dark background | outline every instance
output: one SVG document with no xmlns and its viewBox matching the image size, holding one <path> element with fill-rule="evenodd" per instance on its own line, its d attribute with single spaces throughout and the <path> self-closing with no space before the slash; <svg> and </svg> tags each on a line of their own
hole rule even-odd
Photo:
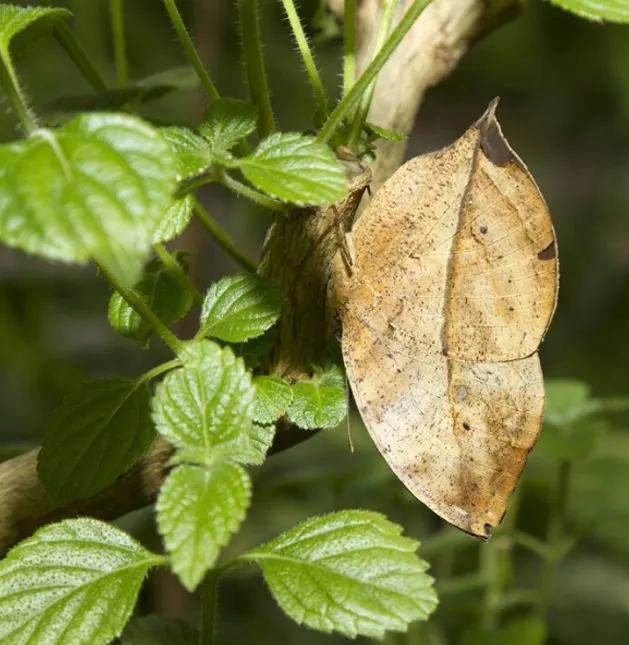
<svg viewBox="0 0 629 645">
<path fill-rule="evenodd" d="M 590 24 L 538 0 L 530 0 L 523 15 L 477 44 L 447 81 L 429 93 L 410 141 L 408 157 L 449 144 L 475 120 L 494 96 L 502 96 L 498 114 L 507 137 L 534 175 L 550 207 L 559 240 L 561 279 L 559 307 L 541 353 L 546 376 L 577 378 L 587 382 L 597 396 L 626 395 L 629 348 L 629 27 Z M 37 444 L 51 412 L 65 394 L 85 379 L 108 375 L 137 375 L 169 356 L 157 343 L 146 352 L 114 334 L 107 322 L 108 284 L 90 267 L 55 265 L 0 248 L 0 432 L 5 457 Z M 255 473 L 254 504 L 246 524 L 227 550 L 235 554 L 311 515 L 353 506 L 384 511 L 420 540 L 440 527 L 437 519 L 407 494 L 377 455 L 357 418 L 353 421 L 356 454 L 350 454 L 344 429 L 324 434 L 271 460 Z M 577 478 L 571 498 L 571 517 L 579 518 L 593 506 L 609 504 L 609 521 L 595 526 L 561 566 L 548 612 L 552 642 L 579 645 L 589 643 L 626 643 L 629 624 L 629 473 L 629 438 L 621 415 L 599 449 L 601 459 L 613 458 L 614 467 L 606 468 L 604 485 L 590 485 L 589 471 Z M 276 609 L 255 569 L 242 569 L 222 584 L 220 643 L 331 643 L 343 640 L 297 628 Z M 310 128 L 314 102 L 278 1 L 262 0 L 262 31 L 273 103 L 282 130 Z M 221 95 L 247 98 L 234 2 L 227 0 L 182 0 L 178 3 Z M 131 80 L 187 64 L 160 1 L 130 0 L 125 3 Z M 16 54 L 16 64 L 36 112 L 43 114 L 49 101 L 71 94 L 90 94 L 90 89 L 49 33 Z M 257 255 L 270 215 L 212 186 L 201 193 L 212 213 L 253 256 Z M 75 31 L 104 76 L 115 86 L 107 0 L 70 0 L 60 4 L 73 10 Z M 460 642 L 463 629 L 474 622 L 477 592 L 445 595 L 432 627 L 389 642 L 430 643 Z M 191 274 L 200 288 L 237 266 L 194 224 L 172 247 L 192 250 Z M 548 464 L 535 451 L 526 472 L 520 523 L 528 532 L 544 534 L 551 488 L 545 478 Z M 188 597 L 167 574 L 156 574 L 147 584 L 138 609 L 196 620 L 195 600 Z M 175 123 L 195 124 L 206 103 L 201 91 L 194 87 L 170 94 L 145 106 L 143 114 Z M 341 64 L 339 39 L 319 46 L 316 52 L 330 93 L 339 92 Z M 478 547 L 471 539 L 468 550 L 430 560 L 437 578 L 475 567 Z M 149 509 L 123 519 L 121 523 L 155 547 L 157 543 Z M 517 580 L 536 589 L 536 560 L 517 552 L 514 558 Z M 19 136 L 5 102 L 0 118 L 0 133 L 5 142 Z M 302 18 L 309 23 L 318 5 L 317 0 L 301 1 Z M 184 337 L 194 332 L 194 313 L 176 330 Z"/>
</svg>

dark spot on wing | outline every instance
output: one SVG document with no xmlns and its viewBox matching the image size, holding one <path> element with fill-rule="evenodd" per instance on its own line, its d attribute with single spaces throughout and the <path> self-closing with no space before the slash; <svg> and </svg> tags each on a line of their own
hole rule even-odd
<svg viewBox="0 0 629 645">
<path fill-rule="evenodd" d="M 486 234 L 488 229 L 487 228 L 486 226 L 480 226 L 480 228 L 479 229 L 481 234 Z"/>
<path fill-rule="evenodd" d="M 556 249 L 556 245 L 554 239 L 546 248 L 539 252 L 537 256 L 540 261 L 548 261 L 553 259 L 557 256 Z"/>
<path fill-rule="evenodd" d="M 468 422 L 463 422 L 463 428 L 466 430 L 470 430 L 471 428 Z"/>
</svg>

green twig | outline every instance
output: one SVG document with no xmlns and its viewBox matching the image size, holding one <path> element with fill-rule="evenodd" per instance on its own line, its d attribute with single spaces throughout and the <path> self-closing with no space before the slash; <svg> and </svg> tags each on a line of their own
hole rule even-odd
<svg viewBox="0 0 629 645">
<path fill-rule="evenodd" d="M 345 0 L 344 5 L 344 39 L 343 74 L 343 97 L 348 94 L 355 81 L 356 73 L 356 0 Z"/>
<path fill-rule="evenodd" d="M 258 16 L 258 0 L 239 0 L 239 13 L 242 36 L 243 51 L 249 88 L 252 101 L 259 109 L 258 126 L 258 133 L 261 138 L 266 137 L 275 130 L 275 123 L 271 105 L 263 58 Z"/>
<path fill-rule="evenodd" d="M 175 354 L 178 354 L 182 348 L 182 342 L 171 332 L 138 294 L 134 289 L 121 285 L 106 267 L 102 264 L 98 264 L 99 269 L 106 277 L 110 283 L 121 295 L 128 304 L 151 326 L 153 330 L 162 340 L 166 344 L 170 347 Z"/>
<path fill-rule="evenodd" d="M 319 141 L 327 141 L 332 136 L 375 78 L 398 45 L 411 28 L 415 21 L 432 0 L 415 0 L 379 51 L 350 90 L 339 103 L 323 126 L 318 135 Z"/>
<path fill-rule="evenodd" d="M 194 199 L 194 206 L 195 214 L 206 229 L 222 248 L 237 262 L 248 271 L 253 272 L 257 271 L 257 263 L 245 253 L 238 248 L 232 239 L 220 226 L 208 211 L 202 205 L 195 197 Z"/>
<path fill-rule="evenodd" d="M 110 7 L 115 64 L 118 84 L 121 88 L 126 86 L 128 77 L 125 37 L 123 0 L 111 0 Z"/>
<path fill-rule="evenodd" d="M 22 91 L 7 47 L 3 45 L 0 49 L 0 85 L 4 91 L 22 127 L 28 136 L 37 128 L 37 121 L 35 116 L 28 106 L 25 96 Z"/>
<path fill-rule="evenodd" d="M 280 210 L 284 208 L 283 203 L 258 191 L 235 179 L 223 171 L 217 175 L 217 180 L 233 191 L 246 197 L 258 204 L 266 208 L 273 210 Z"/>
<path fill-rule="evenodd" d="M 349 145 L 354 148 L 359 139 L 363 124 L 366 120 L 369 109 L 375 88 L 376 80 L 374 79 L 369 85 L 366 91 L 362 96 L 354 117 L 350 134 Z M 393 0 L 384 0 L 380 5 L 380 15 L 373 56 L 375 57 L 383 45 L 391 29 L 397 1 Z"/>
<path fill-rule="evenodd" d="M 173 256 L 163 245 L 158 243 L 153 245 L 153 248 L 156 254 L 161 260 L 165 267 L 169 268 L 173 273 L 182 287 L 190 292 L 196 302 L 200 305 L 203 301 L 203 297 L 180 265 Z"/>
<path fill-rule="evenodd" d="M 207 572 L 202 584 L 201 609 L 200 634 L 199 645 L 212 645 L 215 641 L 217 612 L 218 589 L 220 574 L 220 570 L 214 569 Z"/>
<path fill-rule="evenodd" d="M 313 56 L 294 4 L 293 0 L 282 0 L 284 8 L 305 66 L 313 91 L 321 112 L 327 119 L 328 113 L 328 106 L 324 88 Z"/>
<path fill-rule="evenodd" d="M 163 363 L 153 368 L 142 375 L 137 379 L 138 383 L 142 383 L 150 381 L 159 376 L 165 372 L 175 369 L 181 366 L 181 361 L 178 359 L 173 359 L 173 360 Z"/>
<path fill-rule="evenodd" d="M 176 31 L 180 41 L 189 60 L 201 82 L 210 101 L 215 101 L 219 98 L 219 94 L 207 71 L 204 66 L 191 38 L 186 28 L 180 13 L 177 8 L 175 0 L 163 0 L 164 6 Z"/>
</svg>

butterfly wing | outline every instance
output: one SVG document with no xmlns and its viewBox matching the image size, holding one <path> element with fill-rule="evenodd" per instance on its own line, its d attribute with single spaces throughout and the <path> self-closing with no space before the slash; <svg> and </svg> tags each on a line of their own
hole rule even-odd
<svg viewBox="0 0 629 645">
<path fill-rule="evenodd" d="M 552 225 L 545 203 L 528 171 L 502 137 L 492 107 L 464 136 L 447 149 L 409 161 L 381 188 L 353 230 L 356 262 L 350 273 L 339 256 L 333 267 L 332 298 L 341 318 L 343 354 L 349 381 L 364 422 L 387 463 L 414 495 L 451 523 L 482 538 L 499 523 L 541 426 L 544 407 L 544 389 L 537 351 L 555 307 L 558 270 Z"/>
</svg>

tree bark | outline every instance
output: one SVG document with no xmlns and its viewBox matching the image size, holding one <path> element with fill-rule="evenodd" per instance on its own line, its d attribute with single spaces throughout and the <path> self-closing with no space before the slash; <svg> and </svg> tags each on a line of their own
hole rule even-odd
<svg viewBox="0 0 629 645">
<path fill-rule="evenodd" d="M 513 15 L 519 6 L 519 0 L 434 0 L 421 16 L 382 72 L 378 80 L 369 116 L 370 120 L 380 126 L 409 134 L 425 92 L 447 76 L 474 40 Z M 173 447 L 160 437 L 146 458 L 102 492 L 88 499 L 70 503 L 60 502 L 51 498 L 40 483 L 36 471 L 37 450 L 33 451 L 0 464 L 0 549 L 3 554 L 15 543 L 27 537 L 43 524 L 79 515 L 111 520 L 153 502 L 166 475 L 166 464 Z M 362 0 L 357 18 L 358 54 L 358 68 L 363 69 L 371 57 L 371 45 L 377 26 L 379 0 Z M 385 141 L 379 144 L 377 159 L 372 169 L 376 189 L 399 165 L 404 155 L 405 143 Z M 272 452 L 278 452 L 304 440 L 314 433 L 303 431 L 296 433 L 278 431 Z M 341 16 L 343 0 L 330 0 L 330 5 L 337 15 Z M 399 15 L 413 1 L 400 0 Z"/>
</svg>

